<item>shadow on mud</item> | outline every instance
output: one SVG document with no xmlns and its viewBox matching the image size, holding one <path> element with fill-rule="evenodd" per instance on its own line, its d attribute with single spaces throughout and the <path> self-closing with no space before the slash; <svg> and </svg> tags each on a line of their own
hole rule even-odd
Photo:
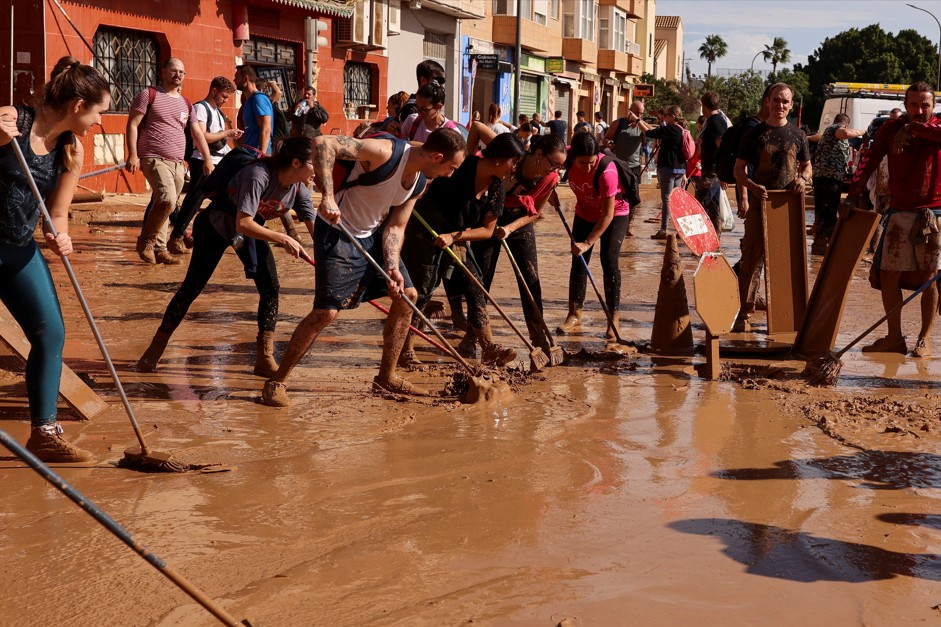
<svg viewBox="0 0 941 627">
<path fill-rule="evenodd" d="M 807 458 L 775 462 L 774 468 L 744 468 L 715 471 L 711 476 L 729 480 L 786 480 L 807 479 L 862 480 L 860 487 L 877 490 L 895 490 L 911 488 L 941 488 L 941 455 L 916 452 L 877 451 L 861 451 L 857 453 L 827 458 Z"/>
<path fill-rule="evenodd" d="M 797 532 L 770 525 L 760 524 L 731 519 L 709 518 L 676 521 L 667 525 L 672 529 L 683 533 L 718 537 L 726 546 L 722 553 L 747 567 L 746 572 L 750 574 L 799 582 L 835 581 L 857 583 L 888 579 L 901 575 L 934 581 L 941 581 L 941 555 L 901 553 L 867 545 L 822 537 L 803 532 Z"/>
<path fill-rule="evenodd" d="M 878 520 L 892 524 L 927 527 L 941 530 L 941 515 L 931 514 L 899 513 L 885 513 L 875 516 Z"/>
</svg>

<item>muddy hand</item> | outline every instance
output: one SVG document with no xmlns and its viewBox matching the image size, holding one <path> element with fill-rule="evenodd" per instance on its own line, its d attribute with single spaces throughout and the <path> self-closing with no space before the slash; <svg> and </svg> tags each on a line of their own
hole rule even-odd
<svg viewBox="0 0 941 627">
<path fill-rule="evenodd" d="M 69 255 L 73 250 L 71 239 L 68 233 L 60 232 L 55 237 L 50 233 L 45 233 L 45 237 L 48 247 L 57 255 L 61 257 Z"/>
<path fill-rule="evenodd" d="M 789 185 L 789 191 L 798 195 L 803 195 L 805 191 L 806 181 L 802 177 L 798 177 Z"/>
<path fill-rule="evenodd" d="M 330 224 L 338 224 L 341 216 L 340 211 L 334 200 L 324 198 L 320 204 L 319 211 L 320 216 Z"/>
<path fill-rule="evenodd" d="M 16 125 L 17 115 L 15 111 L 10 112 L 6 112 L 0 115 L 0 145 L 7 145 L 12 139 L 12 138 L 20 135 Z"/>
<path fill-rule="evenodd" d="M 289 236 L 285 236 L 285 240 L 281 243 L 286 251 L 294 257 L 299 258 L 305 261 L 313 263 L 313 260 L 301 244 Z"/>
<path fill-rule="evenodd" d="M 434 241 L 434 245 L 441 249 L 446 248 L 450 246 L 454 243 L 454 237 L 449 233 L 445 233 L 438 236 Z"/>
<path fill-rule="evenodd" d="M 393 268 L 387 268 L 386 272 L 391 280 L 388 283 L 388 292 L 390 296 L 395 297 L 401 296 L 405 288 L 405 282 L 404 277 L 397 267 Z"/>
</svg>

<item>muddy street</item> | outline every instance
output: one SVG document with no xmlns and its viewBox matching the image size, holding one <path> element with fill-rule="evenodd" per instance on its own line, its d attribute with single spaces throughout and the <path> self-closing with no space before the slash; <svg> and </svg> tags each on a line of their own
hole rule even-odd
<svg viewBox="0 0 941 627">
<path fill-rule="evenodd" d="M 117 195 L 100 204 L 73 205 L 71 259 L 149 443 L 191 464 L 220 463 L 232 469 L 219 473 L 143 474 L 111 467 L 135 438 L 63 268 L 47 254 L 66 321 L 65 362 L 110 403 L 107 412 L 85 423 L 59 414 L 70 438 L 99 456 L 97 467 L 58 469 L 66 479 L 235 616 L 263 625 L 917 625 L 941 622 L 941 359 L 847 352 L 838 386 L 811 389 L 797 376 L 805 363 L 779 355 L 725 355 L 723 379 L 709 382 L 697 374 L 704 356 L 662 357 L 646 353 L 604 356 L 605 317 L 589 289 L 583 333 L 556 339 L 576 360 L 529 376 L 527 349 L 491 308 L 494 335 L 520 352 L 513 395 L 497 405 L 469 406 L 447 397 L 410 400 L 370 392 L 381 351 L 382 315 L 367 305 L 339 315 L 295 371 L 289 384 L 293 407 L 274 410 L 257 402 L 264 379 L 253 375 L 256 293 L 230 250 L 173 338 L 155 374 L 134 371 L 187 267 L 142 265 L 133 249 L 146 197 Z M 0 459 L 0 562 L 5 593 L 0 601 L 0 625 L 213 625 L 211 616 L 5 450 Z M 658 213 L 657 190 L 647 189 L 633 231 L 622 248 L 623 295 L 621 333 L 626 340 L 649 342 L 664 248 L 645 219 Z M 570 252 L 559 218 L 549 212 L 536 226 L 547 323 L 553 328 L 565 319 Z M 279 355 L 313 301 L 313 269 L 278 252 L 282 307 L 276 334 Z M 883 314 L 878 292 L 868 287 L 869 257 L 856 270 L 837 344 L 840 349 Z M 25 442 L 29 427 L 21 363 L 4 356 L 0 390 L 1 427 Z M 441 390 L 458 367 L 421 341 L 415 344 L 422 363 L 406 374 L 419 385 Z M 494 295 L 514 320 L 523 324 L 514 272 L 504 257 L 494 282 Z M 687 291 L 693 309 L 692 274 L 699 260 L 680 245 Z M 723 236 L 722 251 L 735 263 L 742 226 Z M 903 312 L 903 329 L 910 339 L 918 334 L 916 306 Z M 695 343 L 704 342 L 704 326 L 693 312 Z M 574 199 L 567 187 L 559 190 L 570 217 Z M 455 345 L 460 339 L 446 320 L 439 326 Z M 810 257 L 812 281 L 821 257 Z"/>
</svg>

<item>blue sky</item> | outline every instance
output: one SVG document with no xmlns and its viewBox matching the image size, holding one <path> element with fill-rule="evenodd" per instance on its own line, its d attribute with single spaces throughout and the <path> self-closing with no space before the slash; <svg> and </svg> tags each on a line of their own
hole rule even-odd
<svg viewBox="0 0 941 627">
<path fill-rule="evenodd" d="M 692 57 L 690 68 L 694 74 L 706 74 L 706 63 L 699 58 L 698 49 L 708 34 L 720 34 L 728 45 L 729 53 L 713 67 L 746 69 L 750 67 L 753 57 L 777 36 L 787 39 L 792 55 L 792 63 L 804 63 L 825 38 L 854 27 L 861 28 L 878 22 L 885 31 L 894 33 L 904 29 L 914 29 L 936 44 L 941 36 L 941 29 L 930 15 L 906 6 L 906 0 L 657 0 L 657 15 L 680 15 L 683 23 L 685 56 Z M 941 0 L 912 0 L 911 4 L 931 12 L 941 21 Z M 771 70 L 759 55 L 754 66 L 756 70 Z"/>
</svg>

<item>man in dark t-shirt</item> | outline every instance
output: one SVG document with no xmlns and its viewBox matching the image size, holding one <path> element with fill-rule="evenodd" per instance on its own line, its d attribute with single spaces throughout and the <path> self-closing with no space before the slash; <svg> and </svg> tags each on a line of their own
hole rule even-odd
<svg viewBox="0 0 941 627">
<path fill-rule="evenodd" d="M 555 111 L 555 119 L 548 122 L 546 126 L 548 127 L 550 133 L 559 137 L 565 142 L 567 138 L 567 123 L 562 118 L 562 111 Z"/>
<path fill-rule="evenodd" d="M 754 311 L 761 271 L 764 261 L 764 244 L 761 205 L 769 190 L 789 190 L 801 196 L 811 177 L 810 153 L 806 135 L 797 128 L 788 124 L 787 117 L 793 104 L 793 92 L 787 84 L 779 83 L 770 87 L 763 102 L 768 111 L 768 118 L 745 134 L 739 147 L 735 170 L 736 183 L 748 191 L 741 196 L 738 215 L 745 220 L 745 231 L 741 243 L 741 263 L 739 273 L 741 308 L 734 330 L 740 332 L 750 330 L 749 318 Z"/>
<path fill-rule="evenodd" d="M 729 126 L 725 117 L 719 109 L 719 96 L 713 92 L 708 92 L 700 98 L 703 109 L 704 122 L 699 136 L 700 146 L 700 160 L 701 175 L 696 188 L 696 198 L 703 206 L 715 227 L 717 235 L 722 235 L 719 223 L 719 213 L 720 197 L 723 187 L 716 174 L 716 159 L 719 145 L 722 138 Z"/>
</svg>

